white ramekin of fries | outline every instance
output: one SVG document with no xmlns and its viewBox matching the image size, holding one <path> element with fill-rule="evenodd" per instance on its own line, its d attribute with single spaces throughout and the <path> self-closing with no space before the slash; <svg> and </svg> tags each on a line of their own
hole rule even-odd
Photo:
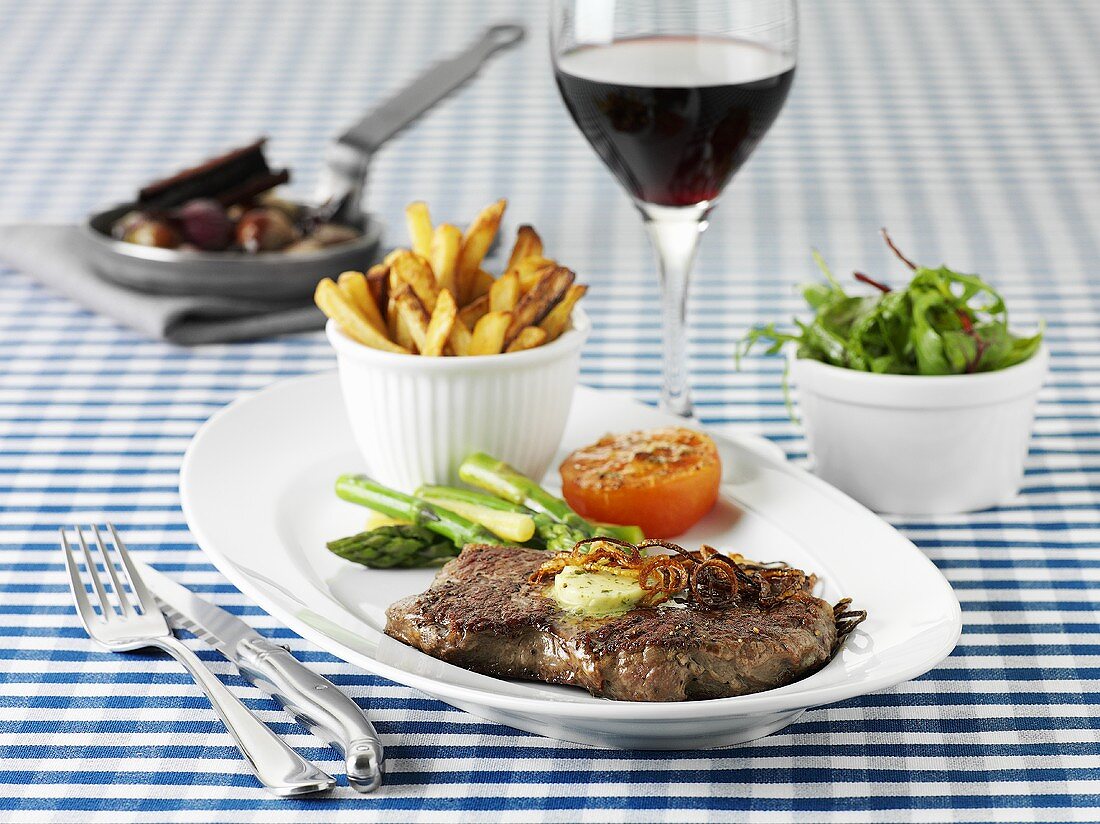
<svg viewBox="0 0 1100 824">
<path fill-rule="evenodd" d="M 496 278 L 481 267 L 498 229 L 505 206 L 503 199 L 483 210 L 465 232 L 447 223 L 433 228 L 426 205 L 417 201 L 405 209 L 413 248 L 396 250 L 367 273 L 353 272 L 319 282 L 314 300 L 330 319 L 325 331 L 336 352 L 342 391 L 353 432 L 370 474 L 384 484 L 411 491 L 423 483 L 458 483 L 457 467 L 468 454 L 481 450 L 507 461 L 532 477 L 541 477 L 555 453 L 567 420 L 579 369 L 580 351 L 591 329 L 586 315 L 576 306 L 588 288 L 575 282 L 574 272 L 543 256 L 542 240 L 531 226 L 521 226 L 503 274 Z"/>
</svg>

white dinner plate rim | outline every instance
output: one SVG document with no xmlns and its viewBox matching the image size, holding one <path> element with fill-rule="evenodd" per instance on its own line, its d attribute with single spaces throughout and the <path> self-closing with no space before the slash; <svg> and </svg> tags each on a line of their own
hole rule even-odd
<svg viewBox="0 0 1100 824">
<path fill-rule="evenodd" d="M 334 370 L 282 379 L 235 400 L 213 414 L 197 431 L 185 453 L 180 470 L 180 497 L 183 512 L 193 537 L 218 570 L 246 596 L 298 634 L 344 660 L 357 665 L 371 673 L 417 689 L 438 698 L 537 715 L 629 721 L 669 721 L 705 717 L 742 716 L 757 712 L 783 712 L 824 705 L 884 689 L 920 676 L 948 657 L 958 642 L 962 628 L 961 605 L 946 579 L 929 559 L 914 546 L 913 551 L 930 567 L 950 598 L 953 631 L 938 648 L 904 666 L 893 668 L 886 672 L 832 685 L 799 690 L 773 690 L 725 698 L 677 702 L 574 701 L 517 696 L 425 677 L 394 667 L 351 647 L 294 616 L 283 604 L 230 558 L 195 517 L 188 477 L 205 440 L 222 419 L 250 405 L 262 402 L 266 395 L 306 383 L 338 380 Z M 761 456 L 758 457 L 829 497 L 837 505 L 862 517 L 878 517 L 853 499 L 809 473 L 789 463 Z M 712 436 L 728 442 L 731 438 L 708 430 Z M 327 602 L 346 610 L 326 595 Z M 349 611 L 357 625 L 363 621 Z"/>
</svg>

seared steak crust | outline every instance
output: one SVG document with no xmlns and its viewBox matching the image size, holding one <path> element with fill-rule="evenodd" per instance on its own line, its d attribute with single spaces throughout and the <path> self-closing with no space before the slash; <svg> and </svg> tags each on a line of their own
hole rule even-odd
<svg viewBox="0 0 1100 824">
<path fill-rule="evenodd" d="M 716 611 L 672 603 L 633 610 L 614 618 L 588 618 L 564 613 L 542 593 L 546 585 L 530 585 L 526 579 L 548 558 L 546 552 L 514 547 L 472 545 L 443 567 L 428 591 L 396 602 L 388 609 L 386 633 L 437 658 L 484 674 L 579 686 L 597 696 L 633 701 L 669 701 L 727 697 L 779 687 L 805 676 L 827 662 L 837 634 L 832 606 L 804 592 L 764 609 L 751 593 L 740 594 L 736 605 Z"/>
</svg>

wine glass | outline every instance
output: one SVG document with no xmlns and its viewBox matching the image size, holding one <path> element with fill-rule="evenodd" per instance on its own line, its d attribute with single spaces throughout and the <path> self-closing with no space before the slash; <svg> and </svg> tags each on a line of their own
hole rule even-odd
<svg viewBox="0 0 1100 824">
<path fill-rule="evenodd" d="M 661 279 L 663 326 L 663 368 L 662 409 L 686 417 L 692 416 L 686 346 L 685 311 L 689 277 L 698 243 L 719 195 L 777 118 L 793 80 L 797 49 L 797 8 L 795 0 L 554 0 L 551 13 L 551 47 L 558 89 L 577 126 L 636 203 L 658 258 Z"/>
</svg>

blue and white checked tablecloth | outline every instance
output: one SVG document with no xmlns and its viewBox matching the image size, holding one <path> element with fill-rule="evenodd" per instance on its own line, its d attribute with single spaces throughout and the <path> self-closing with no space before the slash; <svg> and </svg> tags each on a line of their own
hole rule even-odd
<svg viewBox="0 0 1100 824">
<path fill-rule="evenodd" d="M 1046 317 L 1053 359 L 1021 496 L 1009 506 L 968 516 L 895 522 L 949 577 L 963 604 L 966 628 L 955 654 L 934 672 L 891 690 L 809 712 L 795 725 L 763 740 L 725 751 L 661 753 L 601 751 L 536 737 L 485 722 L 345 664 L 291 635 L 231 588 L 195 547 L 179 509 L 176 471 L 190 436 L 222 404 L 279 379 L 333 366 L 321 334 L 185 351 L 145 340 L 44 291 L 18 272 L 0 272 L 0 818 L 11 821 L 813 821 L 1100 821 L 1100 486 L 1100 233 L 1100 3 L 1095 0 L 803 0 L 803 51 L 794 91 L 782 118 L 722 203 L 700 255 L 692 316 L 692 375 L 704 419 L 761 431 L 801 462 L 805 443 L 783 409 L 779 361 L 755 357 L 737 374 L 730 355 L 745 326 L 797 310 L 792 284 L 813 274 L 808 250 L 816 245 L 836 267 L 903 277 L 876 237 L 883 224 L 916 259 L 986 273 L 1004 288 L 1021 324 Z M 657 295 L 650 254 L 633 210 L 563 113 L 549 73 L 542 5 L 502 0 L 327 2 L 25 2 L 0 1 L 0 220 L 72 220 L 166 171 L 264 132 L 308 192 L 325 138 L 430 61 L 462 45 L 489 20 L 522 19 L 533 28 L 529 43 L 493 63 L 478 81 L 384 151 L 373 168 L 372 205 L 396 227 L 407 199 L 426 198 L 437 215 L 460 221 L 493 197 L 508 196 L 510 220 L 536 223 L 552 250 L 594 286 L 588 304 L 598 326 L 583 363 L 583 381 L 655 401 L 658 383 Z M 343 790 L 330 800 L 277 801 L 259 789 L 190 680 L 167 658 L 110 655 L 91 646 L 73 613 L 54 541 L 58 524 L 110 519 L 134 547 L 186 584 L 253 621 L 366 705 L 388 745 L 391 771 L 386 789 L 368 798 Z M 296 747 L 336 772 L 334 757 L 209 652 L 199 654 Z"/>
</svg>

